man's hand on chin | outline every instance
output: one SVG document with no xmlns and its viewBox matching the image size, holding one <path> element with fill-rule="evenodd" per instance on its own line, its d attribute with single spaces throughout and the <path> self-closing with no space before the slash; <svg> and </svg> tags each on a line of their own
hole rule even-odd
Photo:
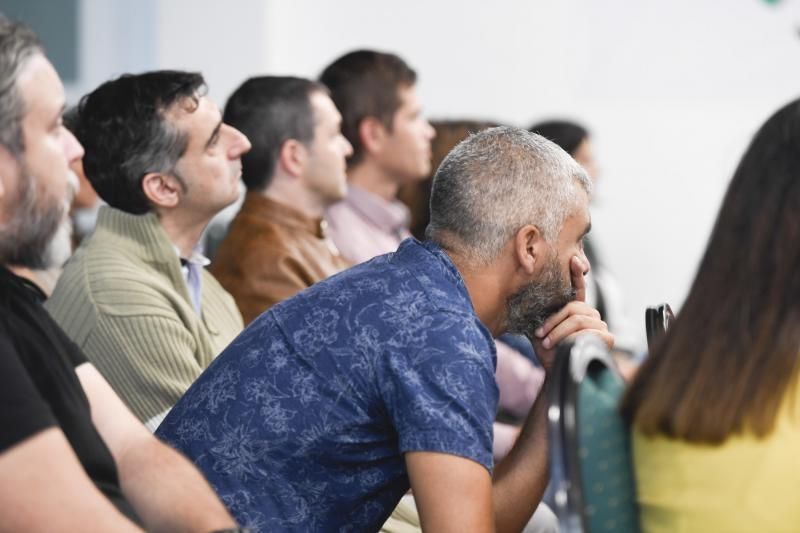
<svg viewBox="0 0 800 533">
<path fill-rule="evenodd" d="M 577 256 L 573 256 L 570 263 L 571 282 L 576 291 L 576 299 L 546 319 L 543 325 L 535 331 L 534 347 L 537 357 L 545 369 L 549 371 L 555 358 L 556 346 L 563 340 L 582 333 L 589 332 L 597 334 L 611 350 L 614 344 L 614 337 L 608 330 L 607 324 L 602 320 L 598 311 L 586 303 L 586 288 L 584 274 L 588 269 L 584 262 Z"/>
</svg>

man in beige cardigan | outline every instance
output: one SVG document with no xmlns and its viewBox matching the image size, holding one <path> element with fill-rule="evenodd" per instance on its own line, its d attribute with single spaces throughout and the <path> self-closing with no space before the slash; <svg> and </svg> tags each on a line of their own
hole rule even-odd
<svg viewBox="0 0 800 533">
<path fill-rule="evenodd" d="M 81 348 L 137 416 L 153 431 L 176 401 L 209 363 L 242 329 L 242 319 L 231 297 L 204 268 L 207 261 L 196 248 L 204 229 L 213 216 L 239 197 L 241 157 L 251 146 L 245 135 L 222 122 L 219 109 L 205 94 L 205 84 L 201 74 L 172 71 L 161 71 L 125 76 L 105 83 L 81 100 L 75 134 L 85 147 L 84 166 L 87 177 L 107 206 L 100 210 L 95 233 L 85 241 L 70 261 L 46 306 L 55 319 Z"/>
</svg>

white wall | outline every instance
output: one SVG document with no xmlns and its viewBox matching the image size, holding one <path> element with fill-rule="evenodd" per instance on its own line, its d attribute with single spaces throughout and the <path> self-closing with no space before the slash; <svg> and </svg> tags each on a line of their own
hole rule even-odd
<svg viewBox="0 0 800 533">
<path fill-rule="evenodd" d="M 80 4 L 79 27 L 79 81 L 65 87 L 69 104 L 75 104 L 82 95 L 94 88 L 104 81 L 127 72 L 138 72 L 152 68 L 157 56 L 159 43 L 157 32 L 158 21 L 156 0 L 141 0 L 135 3 L 124 0 L 82 0 Z"/>
<path fill-rule="evenodd" d="M 266 21 L 267 3 L 261 0 L 234 0 L 225 4 L 210 0 L 82 0 L 80 21 L 81 67 L 81 81 L 66 88 L 68 99 L 74 103 L 79 97 L 108 79 L 127 72 L 139 72 L 155 69 L 177 69 L 203 72 L 209 86 L 210 96 L 222 107 L 229 94 L 247 77 L 254 72 L 266 70 Z"/>
<path fill-rule="evenodd" d="M 154 68 L 189 68 L 203 70 L 220 105 L 241 80 L 255 73 L 294 74 L 315 77 L 330 60 L 358 46 L 394 51 L 404 57 L 420 74 L 419 90 L 431 118 L 486 118 L 524 126 L 542 118 L 565 116 L 585 122 L 593 132 L 602 172 L 594 215 L 595 234 L 607 261 L 617 273 L 625 289 L 633 321 L 641 324 L 644 306 L 666 300 L 678 306 L 685 297 L 728 180 L 750 136 L 771 111 L 800 93 L 800 8 L 797 0 L 784 0 L 776 6 L 757 0 L 672 0 L 668 2 L 608 0 L 537 1 L 407 0 L 403 2 L 282 0 L 193 0 L 149 0 L 130 4 L 143 6 L 138 18 L 122 8 L 123 0 L 85 0 L 84 20 L 112 17 L 120 33 L 87 28 L 86 58 L 95 86 L 101 71 L 139 67 L 148 57 Z"/>
<path fill-rule="evenodd" d="M 242 81 L 255 73 L 266 69 L 267 3 L 261 0 L 233 0 L 226 2 L 211 0 L 159 0 L 158 4 L 159 30 L 159 52 L 156 68 L 202 71 L 209 85 L 210 96 L 221 108 L 229 96 Z"/>
</svg>

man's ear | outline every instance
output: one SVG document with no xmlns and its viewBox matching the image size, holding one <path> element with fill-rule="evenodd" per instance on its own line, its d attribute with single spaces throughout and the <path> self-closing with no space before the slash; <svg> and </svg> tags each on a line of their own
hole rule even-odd
<svg viewBox="0 0 800 533">
<path fill-rule="evenodd" d="M 514 238 L 514 250 L 518 262 L 519 268 L 523 269 L 526 273 L 532 275 L 543 262 L 546 252 L 547 244 L 540 229 L 536 226 L 532 225 L 526 225 L 519 229 Z"/>
<path fill-rule="evenodd" d="M 142 180 L 142 187 L 145 195 L 154 206 L 167 208 L 176 207 L 180 201 L 182 193 L 184 192 L 183 186 L 176 176 L 154 172 L 146 174 Z"/>
<path fill-rule="evenodd" d="M 296 139 L 288 139 L 282 143 L 278 155 L 278 159 L 277 163 L 282 171 L 294 177 L 298 177 L 302 175 L 304 171 L 308 157 L 308 148 Z"/>
<path fill-rule="evenodd" d="M 388 134 L 388 132 L 384 125 L 375 117 L 369 116 L 361 120 L 358 127 L 358 133 L 361 144 L 366 153 L 378 153 L 382 149 L 384 140 Z"/>
</svg>

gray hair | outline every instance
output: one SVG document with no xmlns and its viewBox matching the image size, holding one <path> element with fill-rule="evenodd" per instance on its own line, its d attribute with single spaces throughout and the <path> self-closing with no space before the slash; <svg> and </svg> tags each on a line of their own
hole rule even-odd
<svg viewBox="0 0 800 533">
<path fill-rule="evenodd" d="M 428 238 L 478 264 L 488 264 L 496 258 L 510 238 L 527 223 L 539 228 L 546 241 L 553 243 L 577 201 L 578 187 L 591 194 L 591 183 L 587 174 L 573 158 L 552 142 L 539 135 L 515 127 L 497 127 L 473 134 L 459 144 L 447 155 L 434 176 L 430 204 L 430 222 L 425 234 Z"/>
<path fill-rule="evenodd" d="M 0 13 L 0 143 L 8 149 L 15 158 L 21 156 L 24 146 L 21 123 L 25 113 L 25 104 L 17 86 L 17 79 L 20 72 L 32 56 L 43 53 L 43 48 L 38 38 L 27 26 L 11 21 Z"/>
</svg>

